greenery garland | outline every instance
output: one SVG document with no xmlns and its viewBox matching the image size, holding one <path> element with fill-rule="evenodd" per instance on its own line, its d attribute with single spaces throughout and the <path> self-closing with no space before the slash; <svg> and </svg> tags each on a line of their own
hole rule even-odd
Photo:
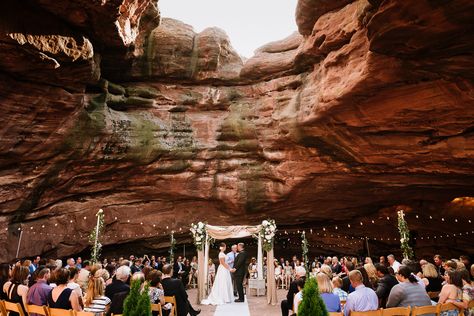
<svg viewBox="0 0 474 316">
<path fill-rule="evenodd" d="M 400 233 L 400 239 L 401 249 L 403 253 L 404 259 L 409 259 L 413 258 L 414 254 L 413 250 L 410 246 L 409 244 L 410 232 L 406 221 L 404 217 L 404 213 L 402 209 L 401 211 L 398 211 L 398 229 Z"/>
<path fill-rule="evenodd" d="M 264 220 L 261 225 L 260 236 L 262 236 L 262 246 L 263 250 L 268 252 L 269 251 L 273 248 L 273 241 L 275 236 L 276 230 L 276 225 L 274 220 L 270 219 L 266 220 Z"/>
<path fill-rule="evenodd" d="M 309 244 L 306 237 L 305 231 L 303 231 L 301 235 L 302 240 L 302 244 L 300 245 L 302 246 L 303 262 L 306 269 L 306 273 L 308 277 L 310 272 L 309 266 L 308 253 Z"/>
<path fill-rule="evenodd" d="M 169 252 L 170 256 L 170 263 L 173 264 L 174 262 L 174 252 L 176 248 L 176 239 L 174 237 L 174 231 L 172 231 L 170 237 L 170 248 Z"/>
<path fill-rule="evenodd" d="M 104 226 L 104 213 L 102 209 L 100 209 L 96 215 L 98 218 L 98 224 L 91 232 L 89 236 L 89 243 L 90 243 L 92 247 L 91 254 L 91 262 L 93 263 L 97 263 L 99 259 L 102 247 L 102 244 L 101 244 L 99 239 L 101 234 L 102 234 Z"/>
</svg>

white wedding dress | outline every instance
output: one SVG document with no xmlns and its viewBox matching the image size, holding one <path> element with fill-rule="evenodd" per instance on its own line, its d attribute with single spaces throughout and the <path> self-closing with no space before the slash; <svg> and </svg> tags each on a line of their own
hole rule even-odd
<svg viewBox="0 0 474 316">
<path fill-rule="evenodd" d="M 205 305 L 220 305 L 233 302 L 234 300 L 232 279 L 231 276 L 231 272 L 227 269 L 221 264 L 220 264 L 217 270 L 213 286 L 212 287 L 211 292 L 208 298 L 203 300 L 201 303 Z M 223 259 L 225 263 L 225 256 L 224 252 L 219 252 L 219 260 Z"/>
</svg>

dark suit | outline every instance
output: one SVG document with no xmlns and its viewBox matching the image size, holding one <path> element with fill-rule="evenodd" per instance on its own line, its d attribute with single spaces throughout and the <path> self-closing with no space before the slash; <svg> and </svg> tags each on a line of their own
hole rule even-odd
<svg viewBox="0 0 474 316">
<path fill-rule="evenodd" d="M 176 305 L 177 311 L 177 316 L 186 316 L 190 312 L 191 308 L 187 293 L 185 289 L 181 280 L 177 279 L 167 278 L 162 279 L 162 284 L 165 296 L 175 296 L 177 307 Z"/>
<path fill-rule="evenodd" d="M 234 262 L 234 268 L 236 271 L 234 272 L 234 276 L 236 284 L 237 290 L 239 296 L 239 300 L 244 300 L 243 281 L 245 276 L 247 272 L 247 268 L 246 264 L 247 260 L 247 255 L 245 251 L 241 251 L 237 256 Z"/>
<path fill-rule="evenodd" d="M 130 286 L 121 281 L 116 279 L 113 279 L 112 283 L 106 286 L 105 291 L 105 296 L 112 300 L 113 300 L 115 294 L 123 292 L 127 292 L 127 294 L 130 290 Z"/>
<path fill-rule="evenodd" d="M 292 310 L 293 306 L 294 298 L 295 295 L 299 292 L 298 289 L 296 281 L 291 281 L 290 286 L 287 294 L 287 298 L 281 302 L 281 306 L 282 316 L 288 316 L 289 314 L 289 310 Z M 302 279 L 306 279 L 303 276 Z"/>
<path fill-rule="evenodd" d="M 391 290 L 393 287 L 399 283 L 395 277 L 389 274 L 387 274 L 382 277 L 379 281 L 377 286 L 376 293 L 381 302 L 380 306 L 385 307 L 388 298 Z"/>
<path fill-rule="evenodd" d="M 184 263 L 181 262 L 179 263 L 176 261 L 173 266 L 173 278 L 180 278 L 182 277 L 182 273 L 179 273 L 181 269 L 181 272 L 185 271 L 184 270 Z"/>
</svg>

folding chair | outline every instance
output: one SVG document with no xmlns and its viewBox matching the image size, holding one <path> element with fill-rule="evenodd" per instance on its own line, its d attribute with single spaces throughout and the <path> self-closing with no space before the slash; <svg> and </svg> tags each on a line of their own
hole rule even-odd
<svg viewBox="0 0 474 316">
<path fill-rule="evenodd" d="M 74 316 L 74 312 L 73 310 L 69 310 L 54 308 L 49 308 L 48 306 L 48 312 L 49 316 Z"/>
<path fill-rule="evenodd" d="M 166 303 L 170 303 L 174 306 L 172 308 L 169 316 L 177 316 L 177 305 L 175 296 L 165 296 L 165 301 Z"/>
<path fill-rule="evenodd" d="M 411 310 L 411 308 L 409 307 L 398 307 L 394 308 L 391 308 L 383 309 L 383 316 L 410 316 Z"/>
<path fill-rule="evenodd" d="M 50 316 L 48 314 L 47 306 L 42 306 L 30 304 L 26 305 L 26 310 L 28 314 L 29 315 L 34 314 L 46 316 Z"/>
<path fill-rule="evenodd" d="M 4 301 L 4 308 L 7 313 L 11 312 L 15 312 L 19 314 L 21 316 L 25 316 L 23 309 L 19 303 L 14 303 L 6 301 Z"/>
<path fill-rule="evenodd" d="M 413 307 L 412 310 L 412 316 L 424 315 L 428 314 L 432 314 L 439 315 L 439 305 L 431 305 L 427 306 L 421 306 Z"/>
<path fill-rule="evenodd" d="M 359 312 L 351 311 L 350 314 L 350 316 L 383 316 L 382 308 L 378 310 L 367 311 Z"/>
<path fill-rule="evenodd" d="M 151 308 L 152 312 L 155 311 L 153 312 L 158 312 L 158 314 L 159 316 L 163 316 L 162 311 L 162 309 L 161 304 L 151 304 Z"/>
</svg>

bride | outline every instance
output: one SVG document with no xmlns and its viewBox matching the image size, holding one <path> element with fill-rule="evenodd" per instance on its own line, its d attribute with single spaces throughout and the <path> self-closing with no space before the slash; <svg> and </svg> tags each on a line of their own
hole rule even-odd
<svg viewBox="0 0 474 316">
<path fill-rule="evenodd" d="M 226 247 L 226 243 L 221 243 L 219 248 L 220 252 L 218 257 L 220 263 L 216 274 L 214 283 L 212 287 L 211 292 L 208 298 L 202 301 L 202 304 L 210 305 L 219 305 L 233 302 L 234 300 L 232 279 L 229 265 L 225 261 L 226 257 L 225 253 Z"/>
</svg>

